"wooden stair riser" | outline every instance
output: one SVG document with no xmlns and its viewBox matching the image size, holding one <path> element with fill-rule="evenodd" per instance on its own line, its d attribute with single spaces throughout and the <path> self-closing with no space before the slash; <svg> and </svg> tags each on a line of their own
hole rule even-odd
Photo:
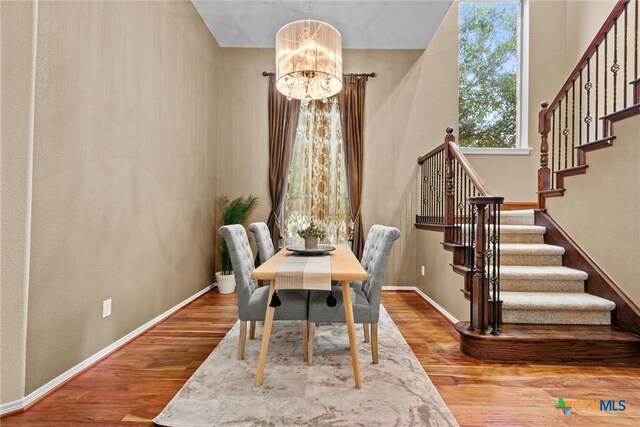
<svg viewBox="0 0 640 427">
<path fill-rule="evenodd" d="M 542 280 L 520 279 L 509 279 L 501 278 L 500 283 L 501 287 L 501 291 L 532 292 L 584 292 L 584 281 L 578 280 L 550 280 L 546 279 Z"/>
<path fill-rule="evenodd" d="M 544 243 L 544 234 L 534 233 L 501 233 L 500 238 L 501 243 Z"/>
<path fill-rule="evenodd" d="M 532 254 L 506 254 L 502 253 L 500 257 L 500 264 L 504 266 L 508 265 L 515 266 L 562 266 L 562 255 Z"/>
<path fill-rule="evenodd" d="M 584 325 L 610 325 L 611 321 L 611 315 L 609 311 L 556 310 L 530 310 L 510 309 L 503 306 L 503 320 L 505 324 L 561 324 Z"/>
<path fill-rule="evenodd" d="M 640 366 L 640 337 L 606 326 L 525 325 L 513 324 L 505 324 L 502 328 L 503 333 L 499 336 L 483 335 L 468 330 L 468 322 L 460 322 L 454 326 L 459 334 L 461 352 L 478 360 L 499 363 L 537 363 L 560 364 L 596 364 L 606 366 L 625 364 Z"/>
</svg>

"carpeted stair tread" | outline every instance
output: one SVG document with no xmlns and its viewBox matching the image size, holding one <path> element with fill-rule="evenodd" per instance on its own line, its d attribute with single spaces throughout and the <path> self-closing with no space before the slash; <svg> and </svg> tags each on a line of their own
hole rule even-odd
<svg viewBox="0 0 640 427">
<path fill-rule="evenodd" d="M 560 280 L 573 281 L 578 280 L 583 281 L 588 279 L 588 275 L 585 271 L 578 270 L 563 266 L 501 266 L 500 274 L 502 279 L 534 280 L 538 281 L 549 280 Z"/>
<path fill-rule="evenodd" d="M 553 311 L 557 310 L 570 311 L 610 311 L 615 309 L 615 304 L 611 301 L 586 293 L 539 292 L 510 292 L 506 291 L 500 293 L 500 298 L 503 302 L 503 310 Z"/>
<path fill-rule="evenodd" d="M 500 248 L 501 254 L 508 255 L 564 255 L 565 251 L 564 247 L 540 243 L 501 243 Z"/>
<path fill-rule="evenodd" d="M 535 225 L 535 218 L 533 210 L 519 210 L 515 211 L 500 211 L 500 220 L 501 224 L 506 225 Z"/>
</svg>

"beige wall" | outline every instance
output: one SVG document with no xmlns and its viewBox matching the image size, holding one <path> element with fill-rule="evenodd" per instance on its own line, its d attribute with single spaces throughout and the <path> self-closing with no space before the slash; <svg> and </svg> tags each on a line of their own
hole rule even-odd
<svg viewBox="0 0 640 427">
<path fill-rule="evenodd" d="M 3 402 L 29 393 L 212 282 L 213 242 L 212 206 L 217 189 L 215 175 L 218 136 L 217 91 L 221 56 L 219 47 L 190 2 L 135 2 L 40 2 L 38 7 L 35 88 L 33 199 L 26 350 L 26 388 L 21 391 L 18 378 L 5 395 L 5 379 L 11 381 L 13 364 L 2 364 Z M 17 274 L 3 277 L 3 353 L 5 349 L 5 328 L 23 328 L 19 313 L 5 320 L 5 302 L 18 301 L 25 288 Z M 24 112 L 15 111 L 18 121 L 14 135 L 6 145 L 3 125 L 3 154 L 25 145 Z M 13 12 L 2 16 L 4 49 L 5 25 L 31 35 L 27 16 L 22 28 L 13 22 L 18 14 L 29 14 L 15 6 L 6 7 Z M 3 224 L 14 215 L 20 223 L 23 207 L 5 208 L 10 200 L 5 191 L 3 155 Z M 28 58 L 16 57 L 10 68 L 27 80 L 30 72 Z M 3 84 L 3 103 L 24 102 L 24 92 L 6 91 Z M 112 316 L 102 320 L 102 300 L 113 299 Z M 5 279 L 15 291 L 5 301 Z M 11 58 L 3 52 L 3 74 Z M 28 46 L 28 40 L 16 35 L 16 39 Z M 5 241 L 3 233 L 3 270 L 5 261 Z"/>
<path fill-rule="evenodd" d="M 29 261 L 28 257 L 30 194 L 31 129 L 33 108 L 32 96 L 34 83 L 34 51 L 35 29 L 34 20 L 35 8 L 32 2 L 4 2 L 0 2 L 2 70 L 1 121 L 1 230 L 1 249 L 0 322 L 1 326 L 0 345 L 0 402 L 8 402 L 22 398 L 24 394 L 28 271 Z"/>
<path fill-rule="evenodd" d="M 615 132 L 616 138 L 612 147 L 588 153 L 587 160 L 589 167 L 585 175 L 566 178 L 565 183 L 566 190 L 564 197 L 547 199 L 547 209 L 550 214 L 636 304 L 640 305 L 640 116 L 635 117 L 615 123 Z"/>
</svg>

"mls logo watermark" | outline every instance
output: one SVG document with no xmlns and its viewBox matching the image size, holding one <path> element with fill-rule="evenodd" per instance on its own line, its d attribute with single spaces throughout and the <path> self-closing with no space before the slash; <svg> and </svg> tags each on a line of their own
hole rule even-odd
<svg viewBox="0 0 640 427">
<path fill-rule="evenodd" d="M 566 415 L 571 411 L 591 411 L 614 412 L 624 412 L 628 407 L 626 400 L 592 400 L 578 399 L 566 400 L 562 397 L 558 397 L 558 402 L 553 406 Z"/>
</svg>

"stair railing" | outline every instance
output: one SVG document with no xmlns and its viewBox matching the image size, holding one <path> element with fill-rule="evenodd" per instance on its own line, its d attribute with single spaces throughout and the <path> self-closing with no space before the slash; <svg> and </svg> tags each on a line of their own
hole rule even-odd
<svg viewBox="0 0 640 427">
<path fill-rule="evenodd" d="M 585 152 L 610 144 L 614 138 L 611 134 L 611 124 L 617 120 L 638 113 L 640 109 L 640 91 L 638 39 L 639 13 L 639 0 L 619 0 L 552 102 L 542 102 L 539 117 L 539 132 L 541 136 L 540 168 L 538 174 L 538 185 L 540 207 L 544 207 L 544 196 L 562 192 L 564 176 L 580 173 L 586 167 Z"/>
<path fill-rule="evenodd" d="M 444 245 L 454 252 L 454 266 L 461 271 L 465 271 L 465 287 L 463 291 L 470 301 L 470 329 L 486 333 L 490 326 L 492 335 L 500 333 L 501 317 L 500 285 L 500 208 L 504 198 L 491 196 L 486 186 L 464 155 L 455 141 L 452 128 L 448 127 L 444 143 L 417 159 L 420 170 L 420 202 L 419 212 L 416 216 L 416 223 L 418 227 L 444 231 Z"/>
</svg>

